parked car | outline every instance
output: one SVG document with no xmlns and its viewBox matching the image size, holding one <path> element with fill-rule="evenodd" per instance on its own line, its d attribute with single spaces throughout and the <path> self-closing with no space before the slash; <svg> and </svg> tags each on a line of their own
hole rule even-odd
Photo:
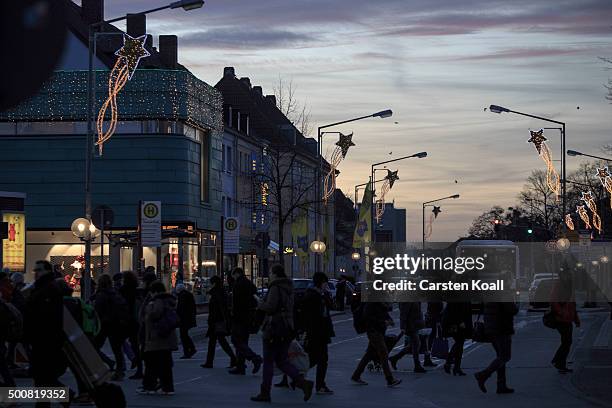
<svg viewBox="0 0 612 408">
<path fill-rule="evenodd" d="M 549 299 L 553 286 L 558 279 L 544 278 L 546 279 L 540 279 L 533 282 L 529 290 L 529 303 L 531 307 L 536 308 L 544 308 L 549 307 L 550 303 L 544 299 Z"/>
</svg>

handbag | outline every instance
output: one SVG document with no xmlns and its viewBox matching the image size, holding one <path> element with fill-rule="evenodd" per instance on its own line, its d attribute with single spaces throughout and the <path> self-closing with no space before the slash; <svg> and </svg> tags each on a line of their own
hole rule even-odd
<svg viewBox="0 0 612 408">
<path fill-rule="evenodd" d="M 487 335 L 486 335 L 484 322 L 479 319 L 481 319 L 481 315 L 479 314 L 476 321 L 473 324 L 473 328 L 472 337 L 473 341 L 478 342 L 490 342 Z"/>
<path fill-rule="evenodd" d="M 449 352 L 449 342 L 447 338 L 439 337 L 441 336 L 437 336 L 433 339 L 431 353 L 432 356 L 440 359 L 444 359 L 448 358 Z M 437 331 L 438 333 L 442 331 Z"/>
<path fill-rule="evenodd" d="M 558 325 L 557 317 L 554 311 L 550 310 L 545 313 L 544 314 L 542 320 L 543 320 L 543 324 L 544 326 L 552 329 L 556 329 Z"/>
</svg>

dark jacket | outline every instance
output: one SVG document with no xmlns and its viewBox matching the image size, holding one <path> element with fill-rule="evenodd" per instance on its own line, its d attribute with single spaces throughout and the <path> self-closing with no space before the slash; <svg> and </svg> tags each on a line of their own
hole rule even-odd
<svg viewBox="0 0 612 408">
<path fill-rule="evenodd" d="M 258 309 L 266 314 L 262 327 L 262 335 L 264 340 L 277 340 L 279 327 L 283 327 L 286 331 L 285 335 L 294 330 L 293 315 L 293 282 L 287 278 L 277 278 L 270 283 L 268 292 L 264 301 L 259 305 Z"/>
<path fill-rule="evenodd" d="M 126 300 L 120 295 L 116 289 L 112 288 L 99 289 L 93 297 L 94 307 L 97 314 L 100 320 L 102 330 L 108 330 L 110 335 L 126 335 L 129 326 L 131 318 Z"/>
<path fill-rule="evenodd" d="M 403 302 L 399 303 L 400 317 L 400 329 L 408 334 L 417 332 L 419 330 L 424 328 L 425 326 L 420 302 Z"/>
<path fill-rule="evenodd" d="M 512 302 L 489 302 L 484 304 L 484 318 L 485 332 L 489 335 L 493 336 L 504 335 L 510 335 L 514 334 L 514 317 L 518 312 L 518 308 L 516 304 Z"/>
<path fill-rule="evenodd" d="M 364 308 L 363 315 L 365 322 L 367 332 L 374 333 L 385 333 L 387 328 L 387 321 L 391 319 L 389 312 L 390 308 L 387 303 L 377 302 L 366 302 Z"/>
<path fill-rule="evenodd" d="M 63 330 L 63 291 L 55 281 L 55 277 L 51 272 L 37 279 L 26 301 L 24 317 L 24 332 L 26 341 L 32 346 L 32 372 L 34 376 L 61 376 L 68 366 L 62 348 L 66 337 Z"/>
<path fill-rule="evenodd" d="M 427 302 L 427 307 L 425 319 L 426 325 L 427 327 L 434 328 L 435 325 L 441 322 L 443 310 L 444 310 L 444 302 L 440 301 L 433 301 L 431 302 Z"/>
<path fill-rule="evenodd" d="M 331 338 L 335 336 L 332 320 L 330 315 L 331 299 L 327 296 L 318 288 L 311 287 L 307 289 L 302 300 L 302 308 L 303 318 L 307 341 L 310 343 L 315 342 L 318 344 L 322 343 L 327 344 L 331 342 Z"/>
<path fill-rule="evenodd" d="M 448 302 L 442 316 L 442 328 L 444 337 L 461 337 L 465 339 L 472 337 L 473 324 L 472 319 L 472 306 L 470 302 Z"/>
<path fill-rule="evenodd" d="M 551 291 L 551 299 L 550 306 L 555 315 L 557 321 L 563 323 L 571 323 L 580 324 L 580 320 L 576 308 L 575 297 L 571 283 L 566 283 L 561 280 L 555 281 L 555 283 Z"/>
<path fill-rule="evenodd" d="M 137 330 L 139 323 L 139 313 L 144 301 L 144 295 L 143 290 L 135 286 L 125 285 L 125 284 L 118 289 L 119 293 L 126 301 L 129 313 L 130 327 Z"/>
<path fill-rule="evenodd" d="M 257 302 L 253 296 L 257 294 L 257 289 L 253 283 L 244 276 L 242 276 L 234 282 L 232 290 L 232 331 L 244 331 L 249 329 L 252 323 L 254 316 L 254 312 L 257 307 Z"/>
<path fill-rule="evenodd" d="M 150 297 L 152 298 L 145 306 L 144 342 L 145 352 L 152 351 L 173 350 L 177 350 L 178 346 L 176 334 L 176 330 L 173 330 L 169 336 L 162 336 L 159 331 L 156 324 L 168 310 L 176 308 L 176 299 L 170 294 L 164 293 L 160 293 Z"/>
<path fill-rule="evenodd" d="M 190 328 L 196 327 L 196 306 L 195 299 L 192 293 L 185 289 L 178 293 L 177 298 L 177 312 L 180 322 L 180 327 L 189 329 Z"/>
<path fill-rule="evenodd" d="M 209 296 L 209 307 L 208 322 L 207 337 L 209 337 L 213 334 L 223 335 L 225 333 L 229 332 L 229 313 L 227 301 L 227 296 L 223 287 L 215 286 L 208 292 Z"/>
</svg>

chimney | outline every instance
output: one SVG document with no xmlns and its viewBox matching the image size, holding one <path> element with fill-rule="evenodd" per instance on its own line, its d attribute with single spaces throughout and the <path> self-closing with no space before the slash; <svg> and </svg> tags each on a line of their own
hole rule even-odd
<svg viewBox="0 0 612 408">
<path fill-rule="evenodd" d="M 81 16 L 84 21 L 88 24 L 96 23 L 104 20 L 104 0 L 82 0 L 81 4 Z"/>
<path fill-rule="evenodd" d="M 146 34 L 146 16 L 143 14 L 127 14 L 127 34 L 134 38 L 139 37 Z"/>
<path fill-rule="evenodd" d="M 275 95 L 266 95 L 265 97 L 269 102 L 275 106 L 277 105 L 277 103 Z"/>
<path fill-rule="evenodd" d="M 263 91 L 261 86 L 254 86 L 253 89 L 254 93 L 258 95 L 259 97 L 263 97 Z"/>
<path fill-rule="evenodd" d="M 224 69 L 223 76 L 226 77 L 235 77 L 235 71 L 234 67 L 225 67 Z"/>
<path fill-rule="evenodd" d="M 178 60 L 178 41 L 176 35 L 159 35 L 159 52 L 161 61 L 164 66 L 173 69 L 177 68 Z"/>
<path fill-rule="evenodd" d="M 247 77 L 241 77 L 240 80 L 243 84 L 247 85 L 250 90 L 251 88 L 251 83 L 249 78 Z"/>
</svg>

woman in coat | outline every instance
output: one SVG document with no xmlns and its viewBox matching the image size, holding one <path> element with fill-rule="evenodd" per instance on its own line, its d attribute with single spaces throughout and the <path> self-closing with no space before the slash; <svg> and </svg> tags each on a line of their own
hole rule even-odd
<svg viewBox="0 0 612 408">
<path fill-rule="evenodd" d="M 172 295 L 167 293 L 164 284 L 157 280 L 150 285 L 151 298 L 144 307 L 144 355 L 145 369 L 143 385 L 139 392 L 145 394 L 153 394 L 158 392 L 158 386 L 161 390 L 162 395 L 174 395 L 172 351 L 179 349 L 175 330 L 178 325 L 178 317 L 176 313 L 176 299 Z"/>
<path fill-rule="evenodd" d="M 581 323 L 578 314 L 576 310 L 576 306 L 571 278 L 568 274 L 561 274 L 560 279 L 555 284 L 551 292 L 551 309 L 554 314 L 556 323 L 556 330 L 560 333 L 561 342 L 553 358 L 552 363 L 562 375 L 573 371 L 567 367 L 567 357 L 571 349 L 573 334 L 573 325 L 579 327 Z"/>
<path fill-rule="evenodd" d="M 192 293 L 187 289 L 183 283 L 176 284 L 177 306 L 177 312 L 180 324 L 179 329 L 180 338 L 183 349 L 183 355 L 180 359 L 189 359 L 197 352 L 193 341 L 189 334 L 189 330 L 194 327 L 196 327 L 196 306 L 195 299 Z"/>
<path fill-rule="evenodd" d="M 442 331 L 444 337 L 452 337 L 454 341 L 444 365 L 444 369 L 446 373 L 450 374 L 452 369 L 453 375 L 463 376 L 467 375 L 461 369 L 461 364 L 465 339 L 471 338 L 473 325 L 472 320 L 472 310 L 471 302 L 448 302 L 442 316 Z"/>
<path fill-rule="evenodd" d="M 208 348 L 206 362 L 200 366 L 206 368 L 213 368 L 215 352 L 217 341 L 230 359 L 230 368 L 236 366 L 236 355 L 225 337 L 229 335 L 230 328 L 228 302 L 221 278 L 218 276 L 214 276 L 209 280 L 212 286 L 208 293 L 209 297 L 209 304 L 208 327 L 206 335 L 208 338 Z"/>
</svg>

